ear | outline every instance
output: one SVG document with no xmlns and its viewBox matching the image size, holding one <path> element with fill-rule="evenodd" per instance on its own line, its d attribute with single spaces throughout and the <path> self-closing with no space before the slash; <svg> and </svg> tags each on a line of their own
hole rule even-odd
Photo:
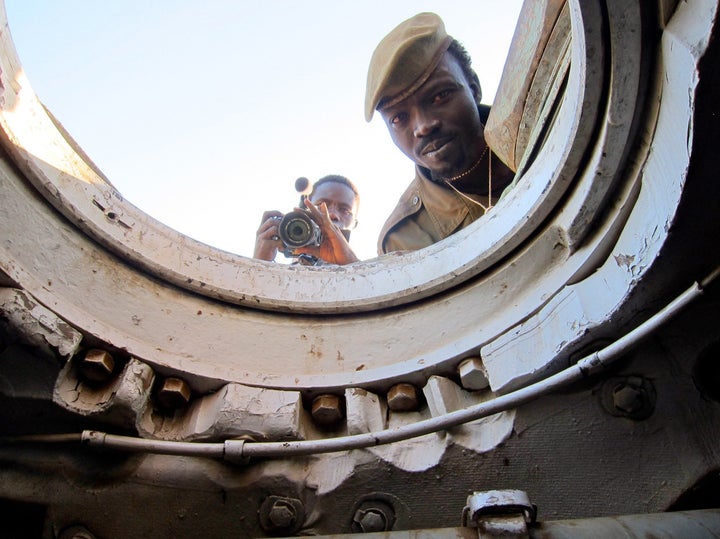
<svg viewBox="0 0 720 539">
<path fill-rule="evenodd" d="M 473 76 L 470 82 L 470 88 L 474 98 L 476 104 L 481 104 L 482 96 L 482 91 L 478 76 L 473 72 Z"/>
<path fill-rule="evenodd" d="M 354 230 L 357 226 L 358 224 L 358 220 L 356 219 L 354 219 L 349 228 L 350 230 Z"/>
</svg>

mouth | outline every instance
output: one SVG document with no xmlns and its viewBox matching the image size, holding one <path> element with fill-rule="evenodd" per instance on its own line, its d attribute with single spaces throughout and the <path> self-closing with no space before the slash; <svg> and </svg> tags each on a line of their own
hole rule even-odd
<svg viewBox="0 0 720 539">
<path fill-rule="evenodd" d="M 441 137 L 443 138 L 438 138 L 425 145 L 419 153 L 424 157 L 429 158 L 433 158 L 437 156 L 447 145 L 447 144 L 453 140 L 453 137 Z"/>
</svg>

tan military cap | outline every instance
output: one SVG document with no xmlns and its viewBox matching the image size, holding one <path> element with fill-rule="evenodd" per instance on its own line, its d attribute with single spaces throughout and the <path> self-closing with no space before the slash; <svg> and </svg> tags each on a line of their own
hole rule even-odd
<svg viewBox="0 0 720 539">
<path fill-rule="evenodd" d="M 447 35 L 442 19 L 434 13 L 420 13 L 401 23 L 380 41 L 374 52 L 368 69 L 365 103 L 365 119 L 370 121 L 376 108 L 394 105 L 412 94 L 424 83 L 434 70 L 453 40 Z"/>
</svg>

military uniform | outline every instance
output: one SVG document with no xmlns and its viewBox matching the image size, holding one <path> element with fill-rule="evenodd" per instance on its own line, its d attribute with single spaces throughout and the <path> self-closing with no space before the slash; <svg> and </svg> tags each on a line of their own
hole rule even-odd
<svg viewBox="0 0 720 539">
<path fill-rule="evenodd" d="M 375 111 L 392 106 L 410 96 L 427 81 L 454 40 L 446 33 L 442 20 L 435 13 L 420 13 L 399 25 L 382 40 L 374 52 L 368 72 L 365 106 L 365 120 L 370 121 Z M 486 197 L 478 197 L 465 193 L 466 198 L 447 186 L 430 181 L 430 172 L 416 165 L 416 177 L 399 200 L 398 205 L 387 220 L 378 238 L 378 253 L 382 254 L 394 251 L 417 250 L 437 242 L 466 227 L 484 214 L 483 206 L 471 202 L 470 198 L 483 204 L 487 203 Z M 486 123 L 490 107 L 479 105 L 481 122 Z M 476 99 L 482 98 L 478 83 Z"/>
</svg>

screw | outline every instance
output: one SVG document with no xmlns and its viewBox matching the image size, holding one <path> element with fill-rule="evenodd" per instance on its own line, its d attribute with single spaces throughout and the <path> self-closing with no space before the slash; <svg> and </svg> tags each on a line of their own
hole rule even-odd
<svg viewBox="0 0 720 539">
<path fill-rule="evenodd" d="M 191 390 L 188 384 L 184 380 L 177 378 L 171 377 L 165 379 L 162 385 L 156 395 L 156 401 L 159 406 L 168 410 L 175 410 L 185 406 L 189 403 L 191 395 Z"/>
<path fill-rule="evenodd" d="M 340 398 L 336 395 L 328 394 L 318 396 L 312 401 L 311 414 L 316 424 L 323 426 L 331 426 L 337 424 L 343 417 Z"/>
<path fill-rule="evenodd" d="M 414 411 L 418 409 L 419 403 L 418 391 L 412 384 L 400 383 L 392 387 L 391 387 L 387 394 L 387 402 L 388 406 L 391 411 Z"/>
<path fill-rule="evenodd" d="M 79 372 L 82 378 L 89 382 L 100 383 L 104 383 L 108 381 L 112 378 L 115 366 L 115 362 L 113 356 L 105 350 L 95 349 L 91 349 L 86 352 L 84 357 L 78 365 Z"/>
</svg>

